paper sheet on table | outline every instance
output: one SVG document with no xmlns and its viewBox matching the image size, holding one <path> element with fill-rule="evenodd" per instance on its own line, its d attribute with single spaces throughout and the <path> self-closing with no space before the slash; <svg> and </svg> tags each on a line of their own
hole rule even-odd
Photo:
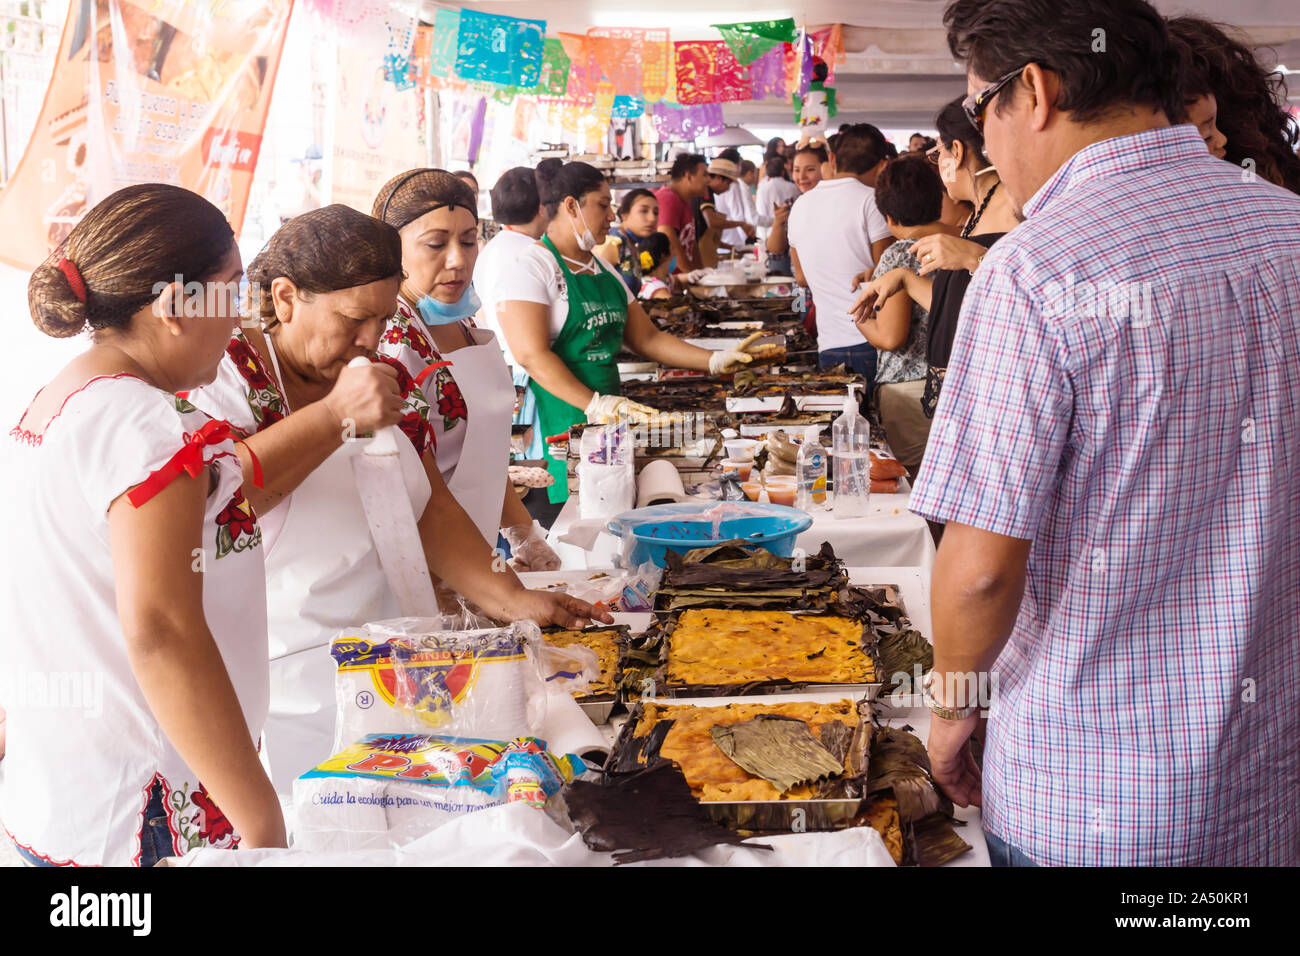
<svg viewBox="0 0 1300 956">
<path fill-rule="evenodd" d="M 572 522 L 567 531 L 558 537 L 559 542 L 577 547 L 588 552 L 594 545 L 599 534 L 605 529 L 607 522 L 603 519 L 584 520 L 580 519 Z"/>
<path fill-rule="evenodd" d="M 569 693 L 553 689 L 548 693 L 546 717 L 539 736 L 546 741 L 548 750 L 554 753 L 586 755 L 592 751 L 597 751 L 604 756 L 608 756 L 609 746 L 604 736 Z"/>
<path fill-rule="evenodd" d="M 612 854 L 589 850 L 576 833 L 572 833 L 540 811 L 516 802 L 477 812 L 451 822 L 405 846 L 389 850 L 316 853 L 294 850 L 195 850 L 174 863 L 179 866 L 441 866 L 613 866 Z M 878 834 L 870 828 L 854 828 L 840 831 L 765 836 L 762 842 L 773 846 L 771 852 L 735 846 L 715 847 L 690 857 L 629 865 L 675 866 L 894 866 Z"/>
</svg>

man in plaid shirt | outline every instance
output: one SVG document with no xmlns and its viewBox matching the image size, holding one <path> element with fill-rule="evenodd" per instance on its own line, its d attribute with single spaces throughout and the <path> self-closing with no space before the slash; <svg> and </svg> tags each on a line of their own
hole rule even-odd
<svg viewBox="0 0 1300 956">
<path fill-rule="evenodd" d="M 1169 126 L 1180 71 L 1158 12 L 1140 0 L 954 0 L 944 15 L 953 53 L 968 62 L 968 114 L 984 131 L 987 152 L 1024 221 L 988 252 L 969 287 L 912 509 L 947 526 L 932 575 L 936 678 L 929 749 L 936 777 L 958 804 L 981 803 L 994 862 L 1078 865 L 1295 865 L 1300 862 L 1300 265 L 1300 198 L 1210 155 L 1193 125 Z M 991 672 L 997 677 L 980 773 L 967 742 L 983 725 L 958 674 Z"/>
</svg>

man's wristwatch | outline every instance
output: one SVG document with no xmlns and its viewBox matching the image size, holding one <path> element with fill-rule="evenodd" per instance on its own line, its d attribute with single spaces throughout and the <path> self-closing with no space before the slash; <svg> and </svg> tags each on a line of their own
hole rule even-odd
<svg viewBox="0 0 1300 956">
<path fill-rule="evenodd" d="M 944 719 L 957 721 L 966 719 L 980 709 L 978 705 L 957 708 L 945 706 L 936 700 L 932 692 L 932 684 L 937 678 L 936 672 L 932 670 L 922 678 L 922 684 L 927 705 L 932 713 Z"/>
</svg>

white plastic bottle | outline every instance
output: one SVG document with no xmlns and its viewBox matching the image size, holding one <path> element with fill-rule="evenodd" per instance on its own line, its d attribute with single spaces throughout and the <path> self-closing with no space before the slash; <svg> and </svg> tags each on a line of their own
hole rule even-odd
<svg viewBox="0 0 1300 956">
<path fill-rule="evenodd" d="M 820 426 L 813 425 L 806 428 L 803 441 L 798 454 L 796 464 L 796 493 L 795 506 L 805 511 L 825 508 L 827 487 L 827 457 L 819 439 Z"/>
<path fill-rule="evenodd" d="M 842 414 L 832 424 L 832 452 L 834 463 L 834 488 L 833 509 L 836 519 L 866 516 L 870 505 L 870 425 L 859 412 L 854 390 L 859 385 L 849 385 Z"/>
</svg>

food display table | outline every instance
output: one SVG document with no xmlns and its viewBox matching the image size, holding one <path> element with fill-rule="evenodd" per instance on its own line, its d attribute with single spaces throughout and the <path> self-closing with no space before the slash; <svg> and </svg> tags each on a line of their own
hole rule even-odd
<svg viewBox="0 0 1300 956">
<path fill-rule="evenodd" d="M 909 493 L 891 495 L 872 494 L 870 514 L 860 518 L 838 519 L 830 511 L 814 511 L 812 526 L 796 539 L 796 545 L 809 553 L 814 553 L 827 541 L 847 566 L 900 567 L 918 568 L 927 572 L 933 564 L 936 549 L 926 521 L 908 510 Z M 548 542 L 561 557 L 564 569 L 588 569 L 612 566 L 620 552 L 621 540 L 602 530 L 604 521 L 580 521 L 577 495 L 572 495 L 548 533 Z M 592 540 L 590 550 L 564 540 L 570 534 L 583 544 Z"/>
</svg>

